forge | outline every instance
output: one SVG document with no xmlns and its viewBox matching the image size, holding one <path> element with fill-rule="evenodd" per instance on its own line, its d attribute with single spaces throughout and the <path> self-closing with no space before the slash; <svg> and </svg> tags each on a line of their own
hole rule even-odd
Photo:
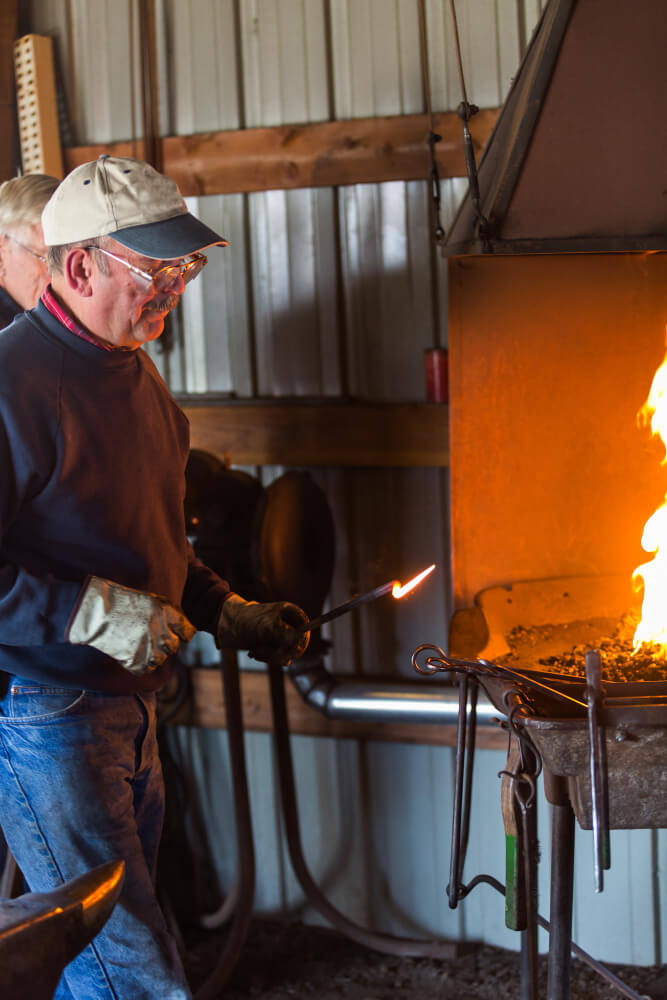
<svg viewBox="0 0 667 1000">
<path fill-rule="evenodd" d="M 639 597 L 632 574 L 646 559 L 641 537 L 647 520 L 663 504 L 667 490 L 664 449 L 638 417 L 664 355 L 667 314 L 667 212 L 662 181 L 667 161 L 660 135 L 667 85 L 654 40 L 667 29 L 667 8 L 657 0 L 647 0 L 639 16 L 620 0 L 549 0 L 478 167 L 468 158 L 470 189 L 449 232 L 443 254 L 448 258 L 452 573 L 454 608 L 447 653 L 426 644 L 414 652 L 416 670 L 451 673 L 460 690 L 456 782 L 448 895 L 453 909 L 485 875 L 464 886 L 462 874 L 469 829 L 476 709 L 481 692 L 494 705 L 508 734 L 508 754 L 499 790 L 508 851 L 505 893 L 507 926 L 523 931 L 521 1000 L 536 999 L 537 926 L 550 929 L 548 1000 L 569 998 L 575 822 L 592 831 L 595 889 L 601 892 L 610 862 L 610 829 L 658 828 L 667 825 L 667 690 L 663 664 L 633 673 L 633 652 L 616 658 L 614 679 L 606 667 L 611 636 L 636 613 Z M 551 807 L 550 922 L 538 915 L 536 793 L 539 778 Z M 622 69 L 632 74 L 634 98 L 622 93 Z M 466 124 L 476 111 L 465 99 L 458 112 Z M 637 996 L 612 978 L 608 980 L 623 996 Z M 657 605 L 667 587 L 656 585 Z"/>
<path fill-rule="evenodd" d="M 549 931 L 548 1000 L 566 1000 L 570 995 L 571 957 L 575 953 L 624 996 L 637 999 L 636 993 L 572 942 L 572 915 L 574 884 L 574 825 L 592 831 L 594 885 L 599 893 L 604 889 L 604 872 L 611 867 L 610 830 L 664 828 L 667 824 L 667 696 L 664 652 L 657 644 L 639 650 L 641 669 L 636 667 L 627 633 L 634 631 L 638 595 L 629 575 L 547 578 L 488 588 L 478 594 L 472 606 L 457 613 L 452 620 L 449 654 L 428 643 L 415 650 L 412 663 L 419 673 L 448 672 L 459 688 L 459 711 L 448 898 L 453 909 L 480 883 L 490 884 L 505 896 L 506 925 L 522 933 L 521 1000 L 537 998 L 537 928 Z M 500 801 L 506 838 L 506 884 L 480 873 L 465 885 L 463 871 L 470 828 L 477 708 L 481 692 L 492 703 L 508 736 L 507 761 L 500 775 Z M 537 835 L 537 783 L 541 778 L 551 811 L 550 920 L 538 913 L 537 872 L 540 850 Z M 611 661 L 604 670 L 602 653 L 615 646 Z"/>
<path fill-rule="evenodd" d="M 465 660 L 460 643 L 470 639 L 470 614 L 453 618 L 449 661 L 471 671 L 499 712 L 513 716 L 540 754 L 544 766 L 546 799 L 555 805 L 561 801 L 563 789 L 554 792 L 554 778 L 564 778 L 564 790 L 581 827 L 590 830 L 593 824 L 591 777 L 587 658 L 595 651 L 600 661 L 598 726 L 605 743 L 608 829 L 661 828 L 667 824 L 667 686 L 664 655 L 655 650 L 655 660 L 640 655 L 640 667 L 635 668 L 631 651 L 619 666 L 622 653 L 615 653 L 612 667 L 605 671 L 600 651 L 613 642 L 613 633 L 633 628 L 625 613 L 638 602 L 629 579 L 622 576 L 562 578 L 518 583 L 481 592 L 473 608 L 483 646 L 475 660 Z M 465 636 L 456 633 L 459 621 L 467 623 Z M 626 638 L 620 649 L 632 648 Z"/>
</svg>

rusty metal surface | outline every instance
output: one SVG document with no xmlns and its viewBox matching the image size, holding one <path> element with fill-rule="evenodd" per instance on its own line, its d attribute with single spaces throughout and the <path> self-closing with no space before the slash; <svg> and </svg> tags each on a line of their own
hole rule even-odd
<svg viewBox="0 0 667 1000">
<path fill-rule="evenodd" d="M 587 255 L 475 258 L 450 262 L 450 431 L 454 594 L 456 607 L 469 607 L 480 590 L 517 581 L 564 576 L 628 573 L 643 560 L 640 541 L 643 524 L 665 497 L 665 467 L 660 465 L 662 452 L 636 424 L 636 415 L 649 392 L 652 376 L 664 356 L 665 290 L 667 283 L 667 255 Z"/>
<path fill-rule="evenodd" d="M 525 683 L 520 675 L 485 661 L 468 664 L 442 656 L 442 666 L 457 668 L 476 675 L 484 690 L 499 712 L 508 714 L 512 728 L 526 731 L 551 775 L 565 778 L 573 810 L 582 828 L 592 829 L 592 810 L 589 724 L 586 715 L 586 679 L 526 670 Z M 667 827 L 667 685 L 663 683 L 609 683 L 604 687 L 610 702 L 601 705 L 599 726 L 604 738 L 609 804 L 609 829 L 642 829 Z M 549 794 L 552 782 L 545 785 L 548 800 L 561 804 Z M 574 700 L 560 702 L 561 695 Z"/>
</svg>

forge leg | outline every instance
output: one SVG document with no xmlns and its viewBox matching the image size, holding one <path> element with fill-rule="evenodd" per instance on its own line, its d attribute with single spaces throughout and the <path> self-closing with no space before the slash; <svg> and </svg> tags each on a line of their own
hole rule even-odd
<svg viewBox="0 0 667 1000">
<path fill-rule="evenodd" d="M 550 908 L 550 931 L 547 1000 L 567 1000 L 570 996 L 572 909 L 573 895 L 574 843 L 574 816 L 567 794 L 565 780 L 551 778 L 555 787 L 549 788 L 549 799 L 552 803 L 552 837 Z"/>
<path fill-rule="evenodd" d="M 534 799 L 527 810 L 522 832 L 522 849 L 525 874 L 524 883 L 526 918 L 526 928 L 522 934 L 521 965 L 521 985 L 520 1000 L 538 1000 L 538 970 L 537 966 L 538 954 L 537 929 L 538 900 L 537 885 L 538 847 L 537 830 L 537 803 Z"/>
</svg>

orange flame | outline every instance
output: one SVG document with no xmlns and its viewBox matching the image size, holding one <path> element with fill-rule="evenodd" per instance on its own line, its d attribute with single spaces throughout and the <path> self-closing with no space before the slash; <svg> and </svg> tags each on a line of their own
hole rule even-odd
<svg viewBox="0 0 667 1000">
<path fill-rule="evenodd" d="M 392 596 L 397 599 L 402 598 L 420 584 L 424 578 L 428 576 L 436 567 L 434 563 L 411 579 L 405 585 L 401 585 L 400 581 L 396 581 L 392 589 Z"/>
<path fill-rule="evenodd" d="M 647 400 L 636 416 L 639 427 L 650 426 L 652 436 L 659 436 L 664 445 L 667 441 L 667 355 L 657 370 L 654 376 Z M 667 461 L 667 456 L 662 459 L 662 465 Z"/>
<path fill-rule="evenodd" d="M 643 581 L 644 591 L 640 621 L 634 635 L 634 647 L 635 651 L 644 641 L 661 645 L 663 655 L 667 654 L 667 616 L 665 606 L 665 596 L 667 585 L 667 496 L 666 502 L 657 509 L 646 522 L 641 541 L 644 551 L 653 554 L 653 558 L 635 569 L 631 577 L 639 590 L 640 585 L 637 580 Z M 667 447 L 667 356 L 654 375 L 649 395 L 637 418 L 640 426 L 650 425 L 652 435 L 658 436 Z M 662 463 L 667 462 L 667 454 Z"/>
</svg>

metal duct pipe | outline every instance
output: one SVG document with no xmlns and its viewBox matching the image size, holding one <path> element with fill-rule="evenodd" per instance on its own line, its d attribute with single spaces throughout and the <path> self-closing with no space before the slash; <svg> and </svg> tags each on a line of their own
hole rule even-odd
<svg viewBox="0 0 667 1000">
<path fill-rule="evenodd" d="M 457 686 L 427 682 L 418 683 L 406 680 L 374 678 L 332 674 L 319 657 L 299 660 L 289 666 L 287 672 L 303 700 L 328 718 L 341 720 L 436 724 L 457 722 L 459 707 Z M 477 706 L 477 724 L 488 726 L 501 715 L 480 690 Z"/>
</svg>

